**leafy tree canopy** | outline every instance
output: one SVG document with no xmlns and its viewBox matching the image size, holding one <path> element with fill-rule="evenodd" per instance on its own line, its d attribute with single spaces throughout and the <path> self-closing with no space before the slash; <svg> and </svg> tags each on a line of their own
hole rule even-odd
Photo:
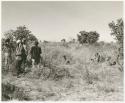
<svg viewBox="0 0 125 103">
<path fill-rule="evenodd" d="M 16 39 L 15 40 L 26 38 L 25 39 L 28 41 L 34 41 L 38 39 L 32 34 L 30 30 L 28 30 L 28 29 L 25 25 L 23 26 L 16 27 L 18 28 L 15 30 L 10 30 L 6 32 L 5 32 L 4 36 L 6 37 L 4 38 L 10 38 L 12 40 Z"/>
<path fill-rule="evenodd" d="M 115 37 L 115 38 L 122 47 L 123 45 L 123 37 L 124 27 L 124 23 L 122 19 L 121 17 L 121 19 L 117 19 L 116 24 L 113 20 L 110 24 L 109 22 L 109 26 L 111 30 L 111 35 Z"/>
<path fill-rule="evenodd" d="M 81 34 L 77 34 L 77 37 L 80 44 L 89 43 L 87 44 L 92 44 L 96 42 L 97 42 L 98 38 L 99 38 L 99 34 L 95 31 L 85 32 L 87 31 L 80 31 L 79 33 Z"/>
</svg>

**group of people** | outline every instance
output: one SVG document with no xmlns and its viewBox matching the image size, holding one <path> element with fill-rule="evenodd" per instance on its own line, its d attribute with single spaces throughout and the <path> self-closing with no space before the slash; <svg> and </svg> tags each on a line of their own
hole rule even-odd
<svg viewBox="0 0 125 103">
<path fill-rule="evenodd" d="M 25 38 L 21 39 L 20 39 L 15 42 L 16 45 L 14 49 L 11 44 L 10 39 L 6 39 L 3 47 L 4 61 L 5 69 L 7 70 L 9 69 L 9 65 L 12 64 L 13 61 L 15 63 L 16 74 L 18 77 L 21 73 L 25 72 L 25 68 L 27 64 L 28 60 L 27 61 L 27 56 L 30 55 L 32 62 L 32 66 L 33 68 L 40 63 L 41 57 L 41 52 L 42 54 L 41 48 L 37 45 L 39 44 L 38 41 L 34 41 L 33 46 L 29 49 L 27 49 L 27 45 L 26 41 L 27 42 Z M 14 54 L 15 52 L 14 59 L 15 60 L 12 60 L 12 54 Z"/>
</svg>

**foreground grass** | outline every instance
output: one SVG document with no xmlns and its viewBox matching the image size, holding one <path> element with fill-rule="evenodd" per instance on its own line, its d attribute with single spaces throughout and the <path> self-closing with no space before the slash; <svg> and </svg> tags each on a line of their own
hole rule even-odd
<svg viewBox="0 0 125 103">
<path fill-rule="evenodd" d="M 11 97 L 12 95 L 12 99 L 27 100 L 52 100 L 56 101 L 61 100 L 94 100 L 119 101 L 123 100 L 123 83 L 122 85 L 123 80 L 120 78 L 123 78 L 121 72 L 120 72 L 116 69 L 115 73 L 108 71 L 105 73 L 110 73 L 112 75 L 112 79 L 111 76 L 108 74 L 107 74 L 106 78 L 101 80 L 97 78 L 97 75 L 95 76 L 96 78 L 92 77 L 88 77 L 91 79 L 92 83 L 88 82 L 88 81 L 81 77 L 69 78 L 64 78 L 60 80 L 57 81 L 49 79 L 46 80 L 29 78 L 25 77 L 26 76 L 19 78 L 13 77 L 10 75 L 3 77 L 3 84 L 16 86 L 14 87 L 18 88 L 13 92 L 8 90 L 8 91 L 5 92 L 8 93 Z M 112 69 L 114 69 L 113 67 Z M 8 83 L 10 84 L 7 84 Z M 13 96 L 14 95 L 16 96 Z"/>
</svg>

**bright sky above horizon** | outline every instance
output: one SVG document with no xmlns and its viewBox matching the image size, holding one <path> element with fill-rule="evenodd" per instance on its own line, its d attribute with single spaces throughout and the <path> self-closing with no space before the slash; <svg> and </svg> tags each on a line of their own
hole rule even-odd
<svg viewBox="0 0 125 103">
<path fill-rule="evenodd" d="M 7 2 L 9 1 L 5 1 L 3 2 L 2 3 L 2 33 L 3 33 L 11 29 L 15 30 L 17 26 L 26 25 L 31 32 L 39 39 L 41 40 L 54 41 L 59 41 L 64 38 L 68 40 L 71 38 L 77 38 L 77 34 L 81 31 L 83 30 L 88 31 L 97 31 L 100 35 L 100 36 L 99 40 L 109 42 L 115 40 L 110 35 L 110 28 L 108 27 L 108 23 L 112 21 L 112 20 L 115 21 L 119 18 L 123 18 L 123 2 L 121 1 L 70 1 L 42 1 L 21 1 L 19 2 L 15 1 Z"/>
</svg>

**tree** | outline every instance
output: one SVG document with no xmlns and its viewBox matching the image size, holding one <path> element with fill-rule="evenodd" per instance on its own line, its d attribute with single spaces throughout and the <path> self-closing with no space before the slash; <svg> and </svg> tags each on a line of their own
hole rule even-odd
<svg viewBox="0 0 125 103">
<path fill-rule="evenodd" d="M 76 40 L 73 38 L 68 42 L 71 43 L 75 43 Z"/>
<path fill-rule="evenodd" d="M 9 38 L 10 40 L 10 46 L 12 47 L 13 51 L 16 45 L 15 43 L 14 30 L 10 30 L 4 33 L 4 38 L 2 38 L 2 51 L 6 40 L 7 39 Z"/>
<path fill-rule="evenodd" d="M 16 27 L 18 28 L 15 30 L 10 30 L 4 33 L 5 38 L 10 38 L 12 41 L 15 37 L 16 40 L 25 38 L 27 42 L 28 41 L 33 41 L 38 39 L 32 34 L 30 30 L 29 31 L 25 25 L 23 26 Z"/>
<path fill-rule="evenodd" d="M 62 39 L 61 42 L 65 43 L 66 41 L 66 39 Z"/>
<path fill-rule="evenodd" d="M 98 39 L 99 37 L 99 34 L 96 31 L 90 31 L 91 32 L 81 31 L 79 32 L 80 34 L 77 34 L 77 37 L 80 44 L 84 44 L 84 43 L 93 44 L 94 43 L 97 42 Z M 81 35 L 80 35 L 81 34 Z"/>
<path fill-rule="evenodd" d="M 29 31 L 25 25 L 24 26 L 20 26 L 16 28 L 18 29 L 15 31 L 14 30 L 14 35 L 16 38 L 16 40 L 24 38 L 29 41 L 29 40 L 32 41 L 37 40 L 37 38 L 32 34 L 30 30 Z"/>
<path fill-rule="evenodd" d="M 89 32 L 83 31 L 78 32 L 82 35 L 77 34 L 79 35 L 77 35 L 78 39 L 78 40 L 80 44 L 87 43 L 88 33 Z"/>
<path fill-rule="evenodd" d="M 9 38 L 11 42 L 12 40 L 13 42 L 14 36 L 14 30 L 10 30 L 4 33 L 5 38 Z"/>
<path fill-rule="evenodd" d="M 117 62 L 120 66 L 119 70 L 122 71 L 123 71 L 123 57 L 124 55 L 123 50 L 123 46 L 124 32 L 123 34 L 124 30 L 124 23 L 122 19 L 121 17 L 121 19 L 117 19 L 116 24 L 113 20 L 110 24 L 109 22 L 109 26 L 111 29 L 111 35 L 114 36 L 117 41 L 119 45 L 118 49 Z"/>
<path fill-rule="evenodd" d="M 117 20 L 116 24 L 113 20 L 110 24 L 109 22 L 109 26 L 111 30 L 111 35 L 114 36 L 117 41 L 120 45 L 122 48 L 123 46 L 123 37 L 124 27 L 124 23 L 122 19 L 121 17 L 121 19 L 117 19 Z"/>
<path fill-rule="evenodd" d="M 98 39 L 99 38 L 99 34 L 95 31 L 90 31 L 88 37 L 88 43 L 91 44 L 95 43 Z"/>
</svg>

